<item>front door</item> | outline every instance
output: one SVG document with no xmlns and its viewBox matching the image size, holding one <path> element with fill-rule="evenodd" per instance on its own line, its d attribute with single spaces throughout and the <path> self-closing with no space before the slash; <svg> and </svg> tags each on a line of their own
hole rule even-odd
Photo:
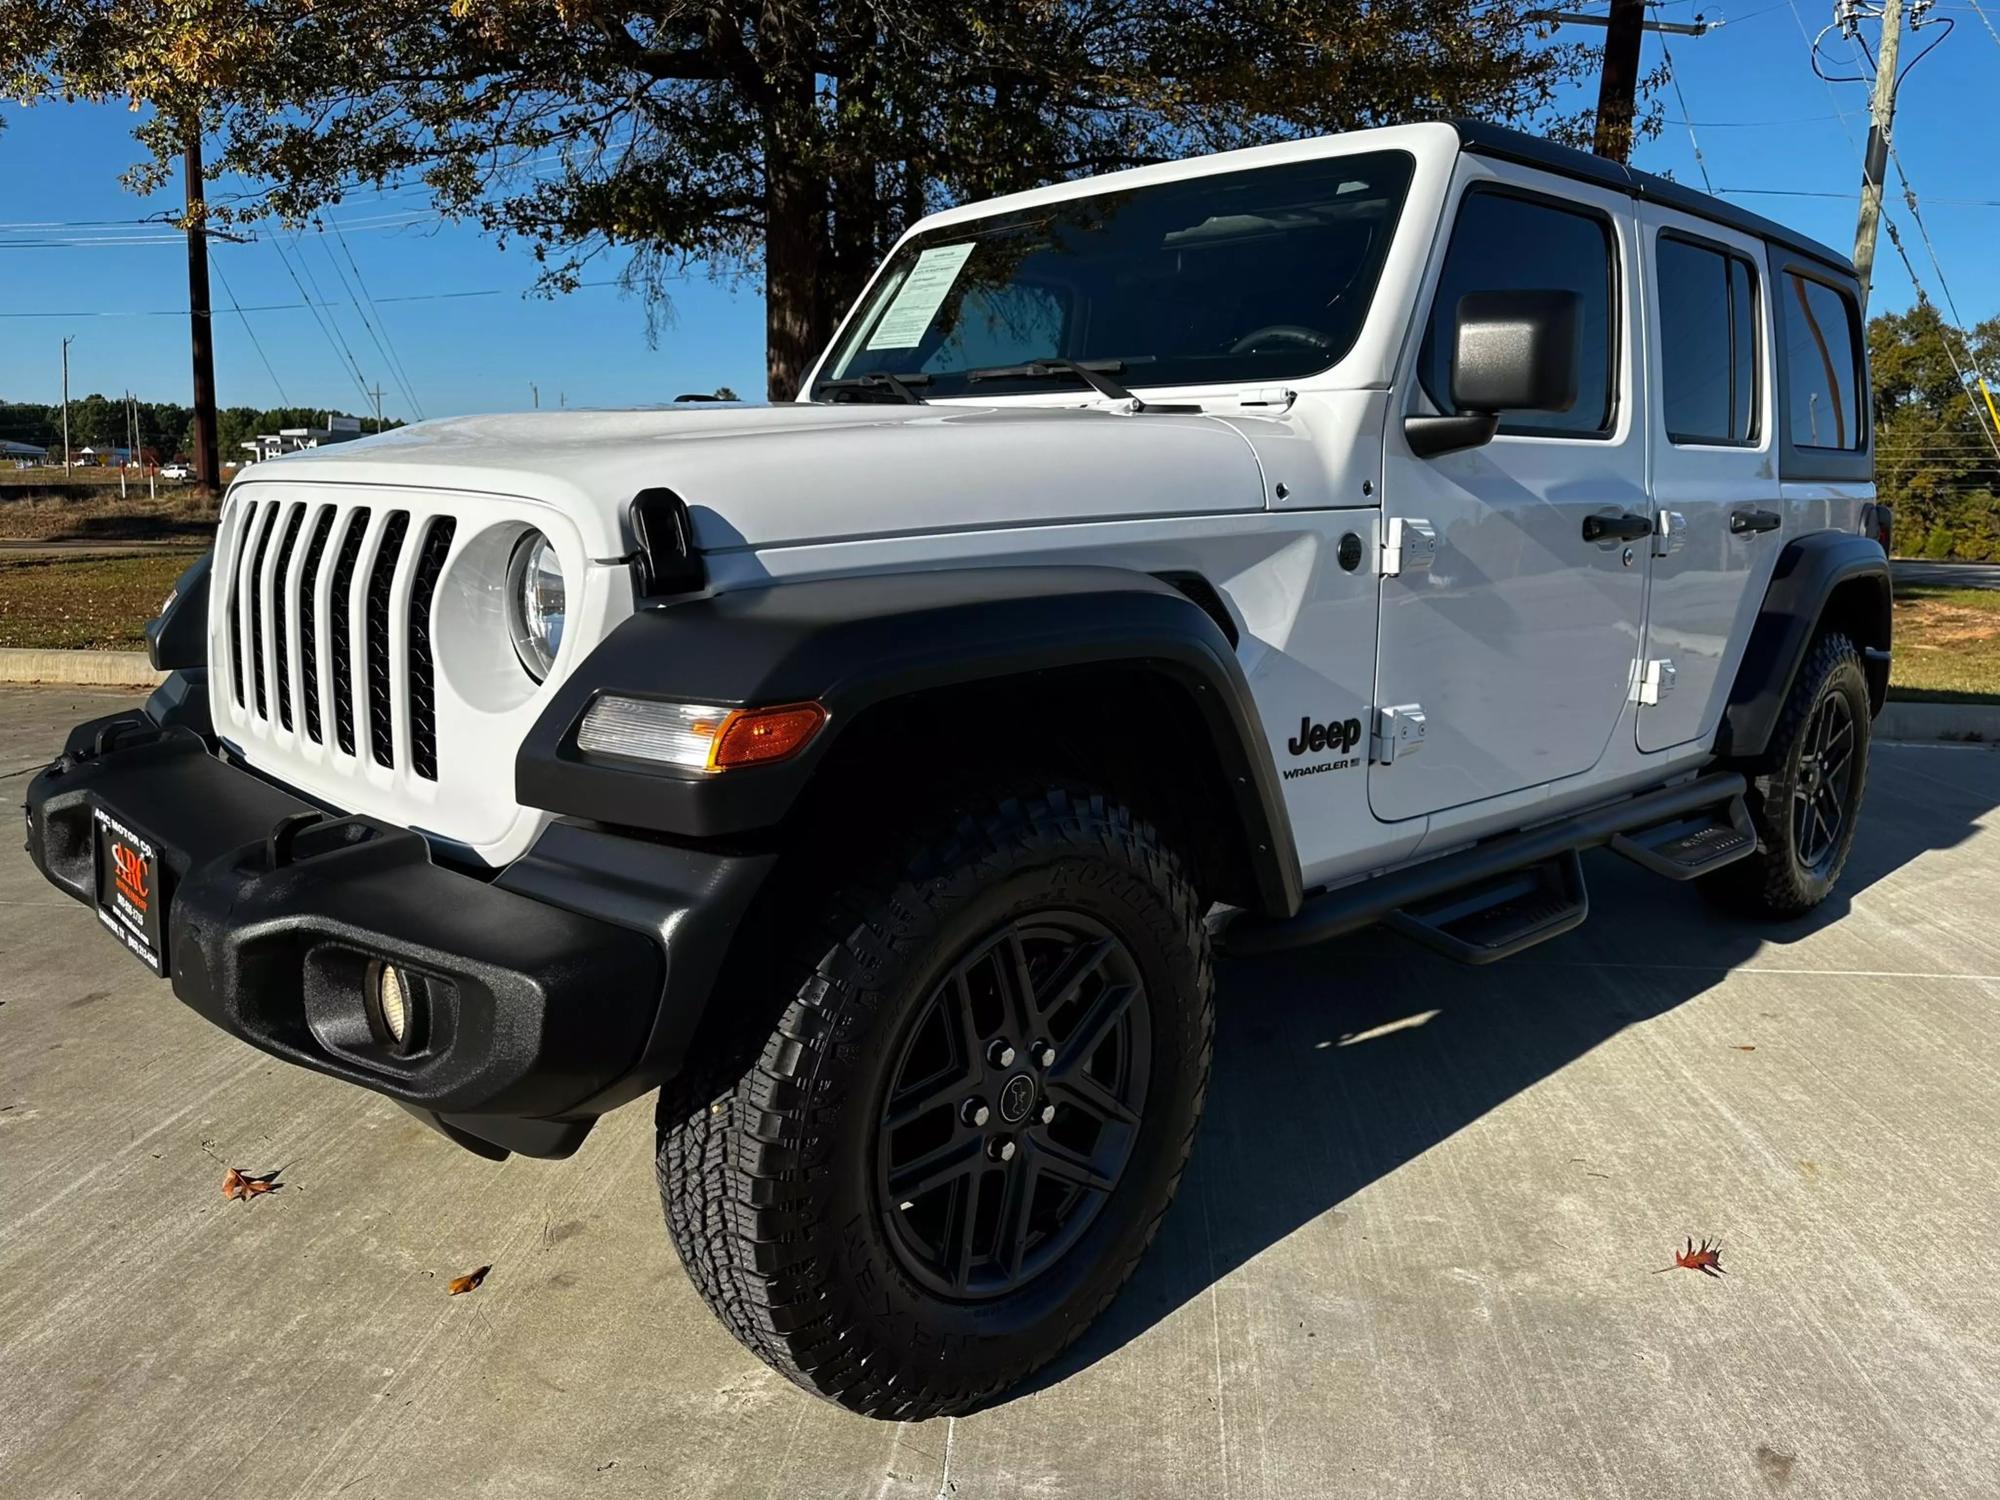
<svg viewBox="0 0 2000 1500">
<path fill-rule="evenodd" d="M 1566 410 L 1504 413 L 1496 438 L 1483 446 L 1428 459 L 1413 454 L 1392 418 L 1385 461 L 1384 520 L 1425 521 L 1436 535 L 1435 561 L 1382 579 L 1377 705 L 1422 705 L 1427 727 L 1421 750 L 1370 768 L 1370 804 L 1377 818 L 1401 821 L 1588 772 L 1606 752 L 1633 686 L 1642 625 L 1649 542 L 1621 535 L 1650 522 L 1636 329 L 1643 327 L 1631 200 L 1617 194 L 1469 157 L 1460 160 L 1460 195 L 1442 259 L 1433 267 L 1421 339 L 1398 386 L 1408 415 L 1451 411 L 1449 384 L 1457 305 L 1464 295 L 1481 291 L 1566 290 L 1581 299 L 1578 397 Z"/>
</svg>

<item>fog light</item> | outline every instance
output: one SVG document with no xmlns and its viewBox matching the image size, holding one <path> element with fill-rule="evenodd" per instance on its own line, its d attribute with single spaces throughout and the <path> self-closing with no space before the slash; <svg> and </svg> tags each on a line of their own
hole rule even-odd
<svg viewBox="0 0 2000 1500">
<path fill-rule="evenodd" d="M 370 967 L 367 989 L 368 1008 L 379 1039 L 398 1051 L 405 1050 L 410 1039 L 413 1018 L 422 983 L 389 963 L 378 962 Z"/>
</svg>

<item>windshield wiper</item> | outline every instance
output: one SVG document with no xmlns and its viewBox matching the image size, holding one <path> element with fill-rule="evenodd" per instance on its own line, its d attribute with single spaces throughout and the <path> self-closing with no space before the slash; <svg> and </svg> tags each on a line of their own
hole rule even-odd
<svg viewBox="0 0 2000 1500">
<path fill-rule="evenodd" d="M 930 375 L 918 373 L 899 375 L 884 371 L 879 371 L 851 377 L 832 378 L 820 382 L 820 390 L 845 390 L 889 393 L 904 403 L 919 405 L 927 404 L 913 387 L 930 384 Z"/>
<path fill-rule="evenodd" d="M 1053 357 L 1012 365 L 977 368 L 963 373 L 968 383 L 999 379 L 1045 379 L 1055 376 L 1068 376 L 1079 380 L 1100 395 L 1123 404 L 1128 413 L 1200 411 L 1200 406 L 1176 406 L 1145 402 L 1110 376 L 1125 372 L 1128 362 L 1122 359 L 1077 360 Z"/>
</svg>

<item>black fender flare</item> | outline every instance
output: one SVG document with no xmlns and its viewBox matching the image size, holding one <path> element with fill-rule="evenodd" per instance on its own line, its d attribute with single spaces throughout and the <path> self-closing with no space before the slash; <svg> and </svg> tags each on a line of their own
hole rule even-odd
<svg viewBox="0 0 2000 1500">
<path fill-rule="evenodd" d="M 1818 532 L 1790 541 L 1780 554 L 1738 670 L 1718 734 L 1717 753 L 1732 760 L 1754 762 L 1764 755 L 1803 658 L 1827 622 L 1836 623 L 1854 638 L 1867 666 L 1872 711 L 1879 712 L 1886 693 L 1891 641 L 1892 586 L 1887 556 L 1875 538 L 1838 532 Z"/>
<path fill-rule="evenodd" d="M 159 615 L 146 623 L 144 630 L 151 665 L 160 672 L 207 666 L 207 632 L 209 620 L 210 578 L 214 549 L 201 555 L 179 576 Z"/>
<path fill-rule="evenodd" d="M 1228 815 L 1242 820 L 1257 908 L 1288 916 L 1301 901 L 1300 867 L 1280 786 L 1242 666 L 1213 618 L 1179 589 L 1147 574 L 1089 566 L 1002 566 L 818 579 L 689 598 L 641 610 L 613 630 L 568 676 L 524 740 L 515 763 L 518 801 L 557 813 L 689 840 L 743 839 L 779 827 L 842 732 L 874 705 L 933 689 L 1097 664 L 1140 666 L 1181 687 L 1195 706 L 1226 779 Z M 593 700 L 609 694 L 729 706 L 818 701 L 830 712 L 827 728 L 794 760 L 706 776 L 578 750 L 577 727 Z"/>
</svg>

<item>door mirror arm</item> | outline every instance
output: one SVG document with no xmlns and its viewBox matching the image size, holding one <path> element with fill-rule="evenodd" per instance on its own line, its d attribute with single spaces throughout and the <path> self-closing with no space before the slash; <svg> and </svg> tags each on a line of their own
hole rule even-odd
<svg viewBox="0 0 2000 1500">
<path fill-rule="evenodd" d="M 1574 292 L 1559 290 L 1512 290 L 1467 293 L 1454 308 L 1454 338 L 1450 385 L 1456 414 L 1407 416 L 1403 428 L 1412 453 L 1425 458 L 1482 446 L 1496 436 L 1502 411 L 1568 411 L 1578 399 L 1581 334 L 1581 298 Z"/>
</svg>

